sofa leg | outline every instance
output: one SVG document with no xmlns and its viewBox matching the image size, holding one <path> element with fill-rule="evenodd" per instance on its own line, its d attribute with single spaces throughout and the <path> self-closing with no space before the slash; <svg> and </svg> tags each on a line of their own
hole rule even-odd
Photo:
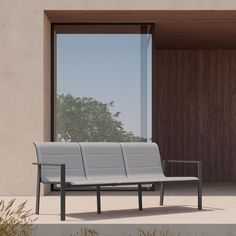
<svg viewBox="0 0 236 236">
<path fill-rule="evenodd" d="M 60 196 L 61 204 L 60 209 L 61 221 L 65 221 L 65 186 L 66 188 L 65 183 L 65 165 L 62 165 L 61 168 L 61 185 Z"/>
<path fill-rule="evenodd" d="M 37 181 L 36 194 L 36 209 L 35 213 L 38 214 L 39 214 L 40 200 L 40 187 L 41 171 L 41 167 L 42 166 L 38 165 Z"/>
<path fill-rule="evenodd" d="M 138 186 L 138 197 L 139 207 L 139 211 L 142 211 L 143 210 L 142 203 L 142 187 L 140 183 Z"/>
<path fill-rule="evenodd" d="M 100 190 L 100 186 L 97 186 L 97 214 L 101 214 L 101 199 Z"/>
<path fill-rule="evenodd" d="M 164 183 L 162 182 L 160 186 L 160 205 L 163 206 L 164 198 Z"/>
<path fill-rule="evenodd" d="M 202 210 L 202 182 L 201 179 L 198 183 L 198 210 Z"/>
<path fill-rule="evenodd" d="M 198 184 L 198 210 L 202 210 L 202 162 L 199 162 L 198 165 L 198 179 L 199 177 Z"/>
</svg>

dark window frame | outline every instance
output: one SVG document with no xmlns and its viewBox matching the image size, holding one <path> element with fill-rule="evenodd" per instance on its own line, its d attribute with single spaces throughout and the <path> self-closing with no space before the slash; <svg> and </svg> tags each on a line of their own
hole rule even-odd
<svg viewBox="0 0 236 236">
<path fill-rule="evenodd" d="M 55 34 L 56 34 L 55 30 L 55 26 L 78 25 L 132 25 L 138 25 L 140 26 L 145 25 L 150 25 L 151 27 L 150 34 L 152 34 L 152 89 L 151 87 L 152 93 L 152 117 L 151 121 L 152 127 L 152 142 L 157 142 L 157 101 L 155 92 L 156 92 L 157 83 L 155 73 L 155 23 L 151 22 L 120 22 L 111 23 L 107 22 L 95 23 L 91 22 L 85 23 L 72 23 L 66 22 L 68 23 L 51 23 L 51 84 L 51 91 L 50 98 L 51 102 L 50 117 L 50 139 L 51 143 L 56 141 L 55 134 L 56 136 L 55 122 L 55 118 L 56 114 L 55 113 L 56 91 L 57 88 L 56 83 L 56 59 L 55 61 L 56 55 L 56 47 Z M 51 185 L 51 190 L 56 191 L 54 190 L 58 190 L 58 187 Z M 152 190 L 154 190 L 154 185 L 152 185 Z M 108 188 L 108 190 L 114 190 L 109 188 Z M 149 189 L 151 188 L 147 188 L 145 189 Z M 130 187 L 129 190 L 131 190 Z"/>
</svg>

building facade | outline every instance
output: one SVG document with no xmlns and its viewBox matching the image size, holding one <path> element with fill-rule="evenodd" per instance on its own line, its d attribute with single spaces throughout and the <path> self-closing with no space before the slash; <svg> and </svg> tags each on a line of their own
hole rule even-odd
<svg viewBox="0 0 236 236">
<path fill-rule="evenodd" d="M 35 191 L 36 170 L 32 163 L 36 157 L 32 141 L 50 141 L 51 109 L 51 23 L 62 22 L 155 22 L 161 22 L 156 25 L 155 34 L 157 42 L 156 51 L 156 65 L 157 87 L 153 90 L 156 94 L 154 125 L 156 139 L 159 143 L 163 157 L 167 159 L 181 159 L 183 154 L 185 159 L 203 159 L 204 176 L 205 180 L 218 181 L 235 181 L 236 160 L 234 161 L 236 134 L 236 97 L 236 82 L 234 78 L 236 57 L 235 27 L 236 23 L 236 2 L 232 0 L 197 0 L 150 0 L 146 1 L 138 0 L 104 0 L 96 1 L 70 0 L 14 1 L 0 0 L 0 105 L 1 109 L 0 142 L 0 195 L 33 195 Z M 168 171 L 174 173 L 182 173 L 186 170 L 182 168 Z M 158 36 L 158 26 L 161 32 Z M 164 28 L 169 25 L 174 27 Z"/>
</svg>

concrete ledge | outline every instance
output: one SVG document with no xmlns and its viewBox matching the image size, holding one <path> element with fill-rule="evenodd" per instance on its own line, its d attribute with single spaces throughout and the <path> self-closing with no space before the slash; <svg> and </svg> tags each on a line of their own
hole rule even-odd
<svg viewBox="0 0 236 236">
<path fill-rule="evenodd" d="M 235 235 L 234 233 L 236 230 L 236 225 L 218 224 L 220 225 L 204 224 L 151 224 L 120 224 L 114 225 L 106 224 L 100 225 L 94 224 L 74 225 L 76 224 L 58 225 L 42 225 L 38 225 L 37 232 L 33 235 L 42 236 L 40 235 L 47 236 L 55 235 L 59 236 L 76 235 L 76 233 L 80 231 L 82 227 L 86 227 L 90 229 L 95 229 L 99 234 L 99 236 L 140 236 L 139 228 L 146 232 L 156 232 L 155 236 L 213 236 Z"/>
</svg>

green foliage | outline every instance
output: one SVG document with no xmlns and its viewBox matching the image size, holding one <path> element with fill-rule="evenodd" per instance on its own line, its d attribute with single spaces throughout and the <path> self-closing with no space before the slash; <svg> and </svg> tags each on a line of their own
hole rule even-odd
<svg viewBox="0 0 236 236">
<path fill-rule="evenodd" d="M 110 102 L 109 104 L 100 102 L 92 98 L 83 97 L 83 98 L 78 97 L 74 97 L 70 94 L 66 95 L 62 94 L 57 96 L 57 140 L 60 141 L 98 141 L 103 142 L 108 141 L 135 142 L 146 141 L 141 138 L 136 136 L 131 132 L 125 131 L 122 123 L 119 119 L 120 112 L 113 113 L 109 110 L 114 106 L 114 102 Z"/>
<path fill-rule="evenodd" d="M 13 199 L 6 204 L 3 200 L 1 201 L 0 202 L 0 235 L 3 236 L 27 236 L 32 235 L 33 230 L 33 226 L 32 223 L 37 219 L 31 219 L 32 214 L 33 216 L 32 210 L 26 210 L 26 206 L 27 200 L 16 207 L 14 206 L 15 200 L 16 199 Z"/>
</svg>

